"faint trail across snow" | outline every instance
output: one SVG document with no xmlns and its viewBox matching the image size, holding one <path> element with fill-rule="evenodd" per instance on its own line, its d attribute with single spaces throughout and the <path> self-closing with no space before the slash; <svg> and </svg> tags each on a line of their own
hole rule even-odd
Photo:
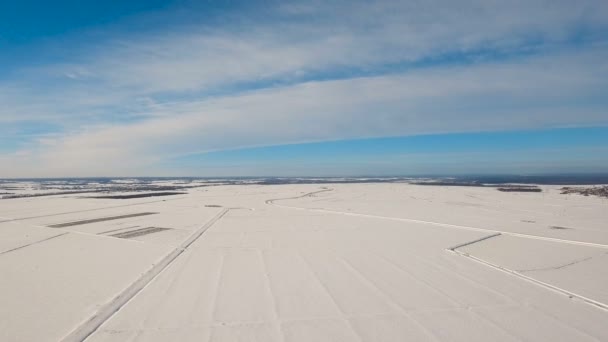
<svg viewBox="0 0 608 342">
<path fill-rule="evenodd" d="M 484 265 L 508 274 L 522 279 L 540 286 L 567 296 L 570 298 L 575 298 L 594 306 L 603 310 L 608 311 L 608 304 L 600 302 L 584 296 L 550 284 L 525 275 L 517 271 L 509 269 L 499 265 L 494 264 L 474 256 L 467 253 L 461 252 L 456 249 L 449 249 L 449 251 L 461 256 L 468 258 Z"/>
<path fill-rule="evenodd" d="M 36 241 L 14 248 L 1 252 L 0 251 L 0 255 L 8 253 L 25 248 L 31 246 L 60 237 L 68 234 L 68 232 L 67 232 L 45 238 L 41 240 Z"/>
<path fill-rule="evenodd" d="M 306 197 L 310 197 L 316 194 L 324 192 L 333 191 L 334 191 L 334 189 L 328 188 L 323 188 L 323 189 L 307 193 L 302 195 L 291 197 L 286 198 L 270 199 L 265 201 L 266 204 L 270 205 L 274 205 L 279 207 L 283 207 L 295 209 L 306 210 L 310 208 L 304 208 L 294 207 L 276 204 L 275 201 L 285 200 L 289 200 L 298 199 Z"/>
<path fill-rule="evenodd" d="M 428 221 L 395 217 L 391 217 L 375 215 L 315 208 L 289 206 L 275 203 L 276 201 L 297 199 L 307 197 L 319 193 L 334 190 L 328 188 L 293 197 L 267 200 L 266 204 L 280 207 L 293 209 L 350 216 L 371 218 L 425 224 L 448 228 L 491 233 L 490 235 L 449 248 L 447 250 L 458 255 L 468 258 L 482 264 L 520 278 L 553 291 L 569 296 L 571 298 L 576 298 L 603 310 L 608 310 L 608 304 L 603 303 L 569 291 L 553 285 L 532 278 L 520 273 L 486 261 L 471 255 L 459 251 L 456 249 L 476 243 L 501 235 L 505 235 L 524 238 L 548 241 L 552 242 L 569 244 L 608 249 L 608 245 L 571 240 L 560 239 L 540 236 L 524 234 L 480 228 Z"/>
<path fill-rule="evenodd" d="M 239 208 L 225 208 L 214 217 L 197 230 L 185 241 L 153 266 L 138 279 L 110 301 L 99 309 L 94 315 L 82 323 L 66 336 L 62 340 L 62 342 L 80 342 L 85 340 L 92 334 L 105 322 L 109 319 L 151 282 L 191 245 L 228 212 L 233 209 L 241 209 Z"/>
<path fill-rule="evenodd" d="M 311 211 L 316 212 L 336 214 L 350 216 L 372 218 L 423 224 L 432 225 L 447 228 L 491 233 L 511 236 L 524 238 L 541 240 L 562 243 L 592 247 L 608 249 L 608 245 L 595 243 L 572 240 L 561 239 L 535 235 L 526 234 L 490 229 L 473 227 L 437 222 L 413 219 L 397 217 L 384 216 L 351 212 L 342 212 L 342 211 L 317 208 L 297 207 L 274 203 L 277 201 L 297 199 L 328 191 L 333 191 L 333 189 L 323 189 L 321 190 L 312 192 L 299 196 L 276 199 L 270 199 L 266 201 L 266 204 L 290 209 Z"/>
</svg>

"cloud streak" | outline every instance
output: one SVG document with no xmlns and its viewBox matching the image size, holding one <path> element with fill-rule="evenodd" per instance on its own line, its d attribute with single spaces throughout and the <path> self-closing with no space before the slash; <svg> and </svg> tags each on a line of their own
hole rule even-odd
<svg viewBox="0 0 608 342">
<path fill-rule="evenodd" d="M 63 63 L 24 68 L 20 77 L 0 80 L 0 123 L 15 130 L 33 122 L 61 122 L 62 132 L 31 137 L 18 150 L 0 155 L 0 162 L 9 167 L 2 176 L 73 176 L 154 174 L 161 163 L 176 156 L 245 147 L 369 137 L 552 127 L 608 125 L 604 95 L 608 89 L 608 48 L 601 33 L 608 30 L 608 5 L 601 1 L 567 2 L 451 2 L 384 1 L 372 3 L 350 2 L 319 3 L 308 6 L 284 4 L 248 17 L 229 25 L 214 28 L 190 22 L 171 31 L 115 35 L 94 47 L 83 42 L 81 57 Z"/>
</svg>

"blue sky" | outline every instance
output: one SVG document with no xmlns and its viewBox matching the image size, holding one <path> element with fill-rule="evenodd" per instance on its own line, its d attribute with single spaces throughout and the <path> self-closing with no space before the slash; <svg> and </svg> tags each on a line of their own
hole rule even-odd
<svg viewBox="0 0 608 342">
<path fill-rule="evenodd" d="M 475 133 L 460 133 L 348 140 L 301 144 L 272 146 L 224 151 L 184 156 L 167 161 L 168 166 L 176 168 L 205 171 L 210 169 L 222 174 L 233 176 L 255 176 L 276 175 L 274 168 L 279 168 L 284 176 L 363 176 L 367 175 L 384 176 L 465 175 L 477 173 L 482 174 L 550 174 L 573 173 L 608 173 L 606 158 L 608 154 L 608 127 L 585 128 L 575 128 Z"/>
<path fill-rule="evenodd" d="M 604 1 L 356 1 L 149 1 L 0 1 L 0 177 L 296 175 L 418 175 L 427 174 L 608 172 L 608 29 L 608 4 Z"/>
</svg>

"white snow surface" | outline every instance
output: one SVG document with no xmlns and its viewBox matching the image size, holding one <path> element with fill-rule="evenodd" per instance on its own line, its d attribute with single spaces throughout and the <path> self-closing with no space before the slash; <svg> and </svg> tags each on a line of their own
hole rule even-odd
<svg viewBox="0 0 608 342">
<path fill-rule="evenodd" d="M 493 188 L 471 187 L 422 186 L 400 183 L 365 184 L 237 185 L 187 189 L 188 194 L 134 199 L 96 199 L 75 195 L 6 199 L 0 201 L 0 341 L 233 341 L 288 342 L 357 341 L 608 341 L 608 293 L 608 199 L 560 194 L 558 186 L 542 186 L 543 193 L 502 193 Z"/>
</svg>

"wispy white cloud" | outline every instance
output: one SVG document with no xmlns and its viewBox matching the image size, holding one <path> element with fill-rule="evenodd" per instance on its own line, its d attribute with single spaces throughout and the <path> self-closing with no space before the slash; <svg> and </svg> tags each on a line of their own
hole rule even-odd
<svg viewBox="0 0 608 342">
<path fill-rule="evenodd" d="M 558 44 L 571 39 L 582 31 L 608 30 L 608 5 L 601 1 L 588 0 L 575 3 L 568 1 L 524 1 L 520 2 L 482 1 L 380 1 L 371 3 L 366 1 L 322 2 L 313 5 L 309 11 L 284 14 L 280 9 L 293 6 L 284 5 L 277 11 L 264 12 L 243 20 L 231 22 L 221 27 L 190 25 L 174 31 L 152 33 L 145 35 L 122 35 L 95 48 L 90 56 L 84 57 L 84 65 L 62 66 L 64 75 L 92 74 L 102 84 L 136 92 L 155 93 L 204 90 L 244 82 L 297 79 L 307 75 L 331 71 L 341 68 L 369 69 L 391 63 L 410 62 L 449 54 L 487 51 L 492 54 L 527 49 L 532 45 L 547 45 Z"/>
<path fill-rule="evenodd" d="M 141 170 L 153 167 L 156 162 L 176 155 L 242 147 L 353 138 L 436 133 L 608 124 L 603 106 L 581 108 L 568 106 L 584 96 L 601 98 L 608 74 L 586 69 L 587 64 L 602 65 L 606 59 L 595 53 L 586 57 L 578 54 L 547 58 L 537 58 L 517 63 L 507 64 L 436 68 L 395 75 L 306 83 L 283 87 L 260 90 L 201 101 L 174 102 L 155 106 L 153 118 L 133 123 L 107 124 L 57 138 L 37 150 L 38 163 L 58 173 L 94 174 L 100 170 L 118 170 L 122 164 Z"/>
<path fill-rule="evenodd" d="M 0 80 L 0 123 L 7 125 L 53 122 L 63 126 L 63 134 L 31 140 L 22 147 L 29 153 L 3 155 L 0 162 L 10 166 L 2 176 L 154 174 L 158 163 L 177 155 L 251 146 L 394 135 L 608 124 L 603 96 L 608 86 L 608 49 L 598 32 L 608 31 L 608 5 L 602 1 L 533 1 L 517 2 L 385 1 L 373 2 L 287 3 L 247 17 L 235 15 L 232 22 L 219 28 L 191 23 L 168 31 L 116 35 L 104 41 L 80 44 L 78 57 L 64 63 L 25 68 L 15 78 Z"/>
</svg>

